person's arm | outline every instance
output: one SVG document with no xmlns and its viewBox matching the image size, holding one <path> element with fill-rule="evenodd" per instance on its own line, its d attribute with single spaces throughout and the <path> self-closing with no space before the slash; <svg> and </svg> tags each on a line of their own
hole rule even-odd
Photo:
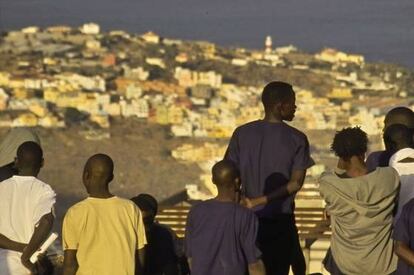
<svg viewBox="0 0 414 275">
<path fill-rule="evenodd" d="M 264 275 L 266 274 L 264 265 L 261 259 L 260 259 L 256 262 L 248 265 L 248 267 L 249 275 Z"/>
<path fill-rule="evenodd" d="M 409 248 L 408 245 L 400 241 L 394 241 L 394 247 L 396 255 L 406 263 L 412 267 L 414 267 L 414 251 Z"/>
<path fill-rule="evenodd" d="M 135 262 L 136 262 L 135 270 L 135 274 L 137 275 L 142 274 L 146 274 L 144 273 L 145 269 L 145 248 L 141 248 L 143 249 L 137 249 L 136 252 Z"/>
<path fill-rule="evenodd" d="M 1 234 L 0 235 L 0 248 L 3 249 L 11 250 L 19 252 L 23 252 L 23 250 L 26 246 L 28 244 L 21 243 L 11 240 L 5 236 Z"/>
<path fill-rule="evenodd" d="M 36 252 L 44 241 L 46 240 L 52 229 L 54 218 L 52 211 L 42 217 L 39 222 L 35 229 L 33 234 L 28 244 L 24 249 L 21 257 L 21 261 L 23 265 L 32 270 L 33 266 L 34 265 L 30 262 L 30 258 L 34 252 Z"/>
<path fill-rule="evenodd" d="M 240 152 L 238 138 L 238 133 L 237 129 L 236 129 L 233 134 L 229 142 L 229 143 L 228 147 L 226 151 L 223 159 L 232 161 L 237 165 L 235 166 L 239 166 L 239 158 Z"/>
<path fill-rule="evenodd" d="M 306 170 L 294 170 L 291 175 L 291 178 L 287 184 L 280 187 L 271 193 L 267 195 L 254 198 L 249 198 L 251 199 L 246 198 L 244 204 L 249 208 L 253 208 L 259 205 L 264 205 L 274 200 L 286 197 L 290 195 L 294 194 L 300 190 L 303 185 L 306 174 Z"/>
<path fill-rule="evenodd" d="M 188 266 L 191 273 L 192 267 L 192 258 L 190 257 L 187 258 Z"/>
<path fill-rule="evenodd" d="M 78 269 L 78 264 L 76 256 L 77 250 L 72 250 L 68 249 L 64 251 L 64 255 L 63 270 L 62 275 L 75 275 Z"/>
</svg>

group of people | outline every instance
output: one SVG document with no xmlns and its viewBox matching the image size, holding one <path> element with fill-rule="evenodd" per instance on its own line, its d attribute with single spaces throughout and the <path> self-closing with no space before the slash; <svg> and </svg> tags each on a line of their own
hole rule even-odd
<svg viewBox="0 0 414 275">
<path fill-rule="evenodd" d="M 215 198 L 195 204 L 188 214 L 184 242 L 182 246 L 171 230 L 155 222 L 158 206 L 156 199 L 147 193 L 128 199 L 119 198 L 110 192 L 109 185 L 113 178 L 114 163 L 107 154 L 95 154 L 87 160 L 83 172 L 83 182 L 89 197 L 69 208 L 63 221 L 62 238 L 64 253 L 63 274 L 94 275 L 166 274 L 225 275 L 264 274 L 287 275 L 291 271 L 299 275 L 306 274 L 306 262 L 301 249 L 294 213 L 294 197 L 303 185 L 307 171 L 314 163 L 310 153 L 310 145 L 305 134 L 285 122 L 293 120 L 296 111 L 295 93 L 291 85 L 277 81 L 265 85 L 262 95 L 265 117 L 238 127 L 233 134 L 223 159 L 212 167 L 212 181 L 217 186 L 218 194 Z M 369 137 L 358 127 L 345 128 L 335 134 L 331 147 L 338 159 L 337 166 L 330 172 L 323 173 L 320 178 L 320 193 L 326 204 L 326 217 L 330 219 L 332 232 L 331 245 L 322 264 L 332 274 L 384 274 L 414 274 L 414 112 L 407 107 L 396 107 L 386 115 L 383 135 L 385 150 L 372 153 L 366 158 Z M 34 264 L 29 259 L 48 236 L 53 226 L 56 195 L 51 187 L 37 178 L 43 163 L 43 154 L 39 140 L 33 132 L 23 129 L 13 129 L 0 146 L 0 275 L 17 275 L 42 273 L 41 259 Z"/>
</svg>

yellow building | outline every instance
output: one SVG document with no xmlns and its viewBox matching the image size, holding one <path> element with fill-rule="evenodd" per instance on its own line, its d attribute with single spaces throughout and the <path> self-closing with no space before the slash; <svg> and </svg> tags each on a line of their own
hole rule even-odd
<svg viewBox="0 0 414 275">
<path fill-rule="evenodd" d="M 13 89 L 24 88 L 25 84 L 25 82 L 23 78 L 10 78 L 9 81 L 9 87 Z"/>
<path fill-rule="evenodd" d="M 14 127 L 36 127 L 38 124 L 38 119 L 34 114 L 30 113 L 23 113 L 13 120 L 12 125 Z"/>
<path fill-rule="evenodd" d="M 97 123 L 100 127 L 105 128 L 109 128 L 110 126 L 109 118 L 108 115 L 102 114 L 94 114 L 89 117 L 90 121 Z"/>
<path fill-rule="evenodd" d="M 0 72 L 0 86 L 5 86 L 5 87 L 9 86 L 10 77 L 10 73 L 4 72 Z"/>
<path fill-rule="evenodd" d="M 166 106 L 162 105 L 159 105 L 155 107 L 155 122 L 162 125 L 165 125 L 169 123 L 168 114 L 168 109 Z"/>
<path fill-rule="evenodd" d="M 195 43 L 199 46 L 203 52 L 205 58 L 210 59 L 214 59 L 215 57 L 216 52 L 216 48 L 215 44 L 208 42 L 202 41 Z"/>
<path fill-rule="evenodd" d="M 331 90 L 331 91 L 327 96 L 328 98 L 341 99 L 348 99 L 353 97 L 352 90 L 353 89 L 348 88 L 336 87 Z"/>
<path fill-rule="evenodd" d="M 9 97 L 7 93 L 1 88 L 0 89 L 0 111 L 6 110 L 7 109 L 7 105 Z"/>
<path fill-rule="evenodd" d="M 65 127 L 65 122 L 58 119 L 57 117 L 50 114 L 48 114 L 48 115 L 38 120 L 38 125 L 42 127 L 49 128 Z"/>
<path fill-rule="evenodd" d="M 13 93 L 13 98 L 19 100 L 27 99 L 29 98 L 29 94 L 28 90 L 27 90 L 23 88 L 17 88 L 13 90 L 12 95 Z"/>
<path fill-rule="evenodd" d="M 217 123 L 217 120 L 215 116 L 209 115 L 203 115 L 205 116 L 201 116 L 200 121 L 200 125 L 202 129 L 208 130 L 213 128 L 216 127 Z"/>
<path fill-rule="evenodd" d="M 182 108 L 174 105 L 173 105 L 168 108 L 168 122 L 171 124 L 182 124 L 183 122 L 184 116 L 184 112 Z"/>
<path fill-rule="evenodd" d="M 59 92 L 57 90 L 53 89 L 49 88 L 51 89 L 45 89 L 43 93 L 43 99 L 46 101 L 54 103 L 56 102 L 58 97 L 59 97 Z"/>
<path fill-rule="evenodd" d="M 45 117 L 47 115 L 48 111 L 47 107 L 45 105 L 39 104 L 30 104 L 29 109 L 32 113 L 39 117 Z"/>
<path fill-rule="evenodd" d="M 179 147 L 172 151 L 172 156 L 176 159 L 185 161 L 194 162 L 210 161 L 214 159 L 222 158 L 226 150 L 226 146 L 222 146 L 217 144 L 211 143 L 205 143 L 201 146 L 197 146 L 190 144 L 185 144 Z"/>
<path fill-rule="evenodd" d="M 179 63 L 184 63 L 188 62 L 189 58 L 187 54 L 185 53 L 180 53 L 175 57 L 175 61 Z"/>
<path fill-rule="evenodd" d="M 46 28 L 46 31 L 52 33 L 57 33 L 55 34 L 62 33 L 68 33 L 72 31 L 72 28 L 68 26 L 60 25 L 56 25 L 58 26 L 53 26 Z"/>
<path fill-rule="evenodd" d="M 362 55 L 350 54 L 345 53 L 331 48 L 327 48 L 323 50 L 320 53 L 315 56 L 318 59 L 332 63 L 344 62 L 347 63 L 354 63 L 360 65 L 364 64 L 364 58 Z"/>
<path fill-rule="evenodd" d="M 141 37 L 145 42 L 155 44 L 159 44 L 160 42 L 160 36 L 159 36 L 153 32 L 150 31 L 146 33 L 141 36 Z"/>
</svg>

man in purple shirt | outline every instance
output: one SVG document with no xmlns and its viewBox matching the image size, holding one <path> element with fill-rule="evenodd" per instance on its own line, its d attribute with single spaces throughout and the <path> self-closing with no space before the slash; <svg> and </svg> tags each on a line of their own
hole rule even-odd
<svg viewBox="0 0 414 275">
<path fill-rule="evenodd" d="M 218 187 L 218 194 L 216 198 L 199 203 L 192 208 L 188 216 L 187 221 L 185 239 L 185 250 L 190 264 L 191 274 L 196 275 L 243 275 L 247 274 L 252 275 L 265 275 L 262 261 L 260 259 L 261 254 L 259 250 L 256 246 L 256 240 L 258 227 L 258 223 L 254 212 L 242 206 L 238 203 L 239 197 L 238 192 L 240 189 L 240 179 L 238 171 L 234 164 L 230 161 L 223 160 L 215 164 L 212 170 L 213 178 L 212 176 L 213 183 Z"/>
<path fill-rule="evenodd" d="M 404 125 L 410 129 L 414 134 L 414 112 L 410 108 L 401 106 L 402 107 L 396 107 L 390 110 L 386 115 L 384 121 L 384 125 L 383 132 L 391 125 L 400 124 Z M 389 160 L 392 154 L 392 153 L 386 150 L 376 151 L 369 154 L 367 158 L 366 163 L 368 171 L 374 171 L 378 167 L 389 167 Z"/>
<path fill-rule="evenodd" d="M 243 195 L 247 198 L 243 201 L 249 208 L 253 208 L 259 218 L 258 244 L 263 254 L 263 261 L 265 265 L 267 274 L 274 274 L 279 275 L 288 274 L 291 265 L 295 274 L 305 274 L 306 267 L 304 257 L 300 247 L 294 215 L 294 197 L 303 185 L 307 169 L 314 164 L 309 151 L 309 144 L 306 136 L 300 131 L 288 125 L 283 121 L 292 121 L 296 110 L 294 90 L 291 85 L 283 82 L 271 82 L 265 86 L 262 95 L 262 101 L 265 111 L 265 116 L 263 120 L 257 120 L 238 127 L 234 132 L 225 155 L 225 159 L 232 160 L 240 170 L 243 189 Z"/>
<path fill-rule="evenodd" d="M 395 226 L 393 235 L 395 251 L 399 259 L 396 274 L 400 275 L 407 275 L 411 274 L 414 275 L 414 198 L 404 205 L 402 212 Z"/>
</svg>

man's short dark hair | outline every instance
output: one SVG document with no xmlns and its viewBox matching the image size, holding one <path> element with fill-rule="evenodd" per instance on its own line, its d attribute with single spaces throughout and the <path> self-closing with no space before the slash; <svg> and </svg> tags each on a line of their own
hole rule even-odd
<svg viewBox="0 0 414 275">
<path fill-rule="evenodd" d="M 414 113 L 410 108 L 402 106 L 400 106 L 392 109 L 386 114 L 385 119 L 386 124 L 389 126 L 393 124 L 401 124 L 406 125 L 409 129 L 414 129 Z"/>
<path fill-rule="evenodd" d="M 262 102 L 265 108 L 266 109 L 267 109 L 273 106 L 278 103 L 284 102 L 291 98 L 295 94 L 291 85 L 287 83 L 279 81 L 274 81 L 269 83 L 264 87 L 262 94 Z"/>
<path fill-rule="evenodd" d="M 145 211 L 149 211 L 156 215 L 158 210 L 158 203 L 156 199 L 152 196 L 149 194 L 148 194 L 142 193 L 144 194 L 139 194 L 139 195 L 132 198 L 131 199 L 138 207 L 140 210 Z"/>
<path fill-rule="evenodd" d="M 19 162 L 22 167 L 40 167 L 42 163 L 43 159 L 43 152 L 39 144 L 35 142 L 31 141 L 28 141 L 23 143 L 18 147 L 17 152 L 17 158 Z"/>
<path fill-rule="evenodd" d="M 384 143 L 392 148 L 396 147 L 398 145 L 412 145 L 412 130 L 407 127 L 406 125 L 400 124 L 393 124 L 386 128 L 383 135 Z"/>
<path fill-rule="evenodd" d="M 359 156 L 363 155 L 367 152 L 368 140 L 367 134 L 362 130 L 358 127 L 349 127 L 337 132 L 334 138 L 333 142 L 331 146 L 331 150 L 335 153 L 335 155 L 345 160 L 349 160 L 353 156 Z"/>
</svg>

